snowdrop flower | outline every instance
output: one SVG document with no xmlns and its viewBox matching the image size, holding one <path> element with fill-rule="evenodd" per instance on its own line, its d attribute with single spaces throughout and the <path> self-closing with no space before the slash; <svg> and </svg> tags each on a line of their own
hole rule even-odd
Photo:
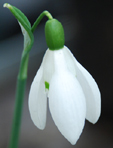
<svg viewBox="0 0 113 148">
<path fill-rule="evenodd" d="M 59 130 L 62 134 L 70 143 L 74 145 L 76 143 L 80 136 L 84 127 L 85 119 L 92 123 L 96 123 L 100 115 L 101 105 L 100 92 L 98 87 L 94 79 L 89 73 L 75 58 L 69 49 L 65 45 L 64 47 L 63 29 L 62 25 L 57 20 L 53 19 L 54 20 L 49 20 L 46 24 L 45 28 L 46 38 L 47 44 L 49 48 L 47 50 L 45 54 L 41 65 L 32 83 L 29 96 L 29 107 L 31 118 L 36 126 L 40 129 L 44 129 L 46 124 L 47 99 L 48 97 L 49 102 L 49 106 L 52 117 L 55 123 Z M 59 26 L 60 30 L 56 28 L 55 23 Z M 54 36 L 55 33 L 56 39 Z"/>
</svg>

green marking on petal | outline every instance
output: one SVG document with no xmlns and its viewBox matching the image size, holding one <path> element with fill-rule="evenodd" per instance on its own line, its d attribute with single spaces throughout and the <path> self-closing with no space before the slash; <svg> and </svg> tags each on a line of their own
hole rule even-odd
<svg viewBox="0 0 113 148">
<path fill-rule="evenodd" d="M 45 81 L 45 88 L 49 90 L 49 83 Z"/>
</svg>

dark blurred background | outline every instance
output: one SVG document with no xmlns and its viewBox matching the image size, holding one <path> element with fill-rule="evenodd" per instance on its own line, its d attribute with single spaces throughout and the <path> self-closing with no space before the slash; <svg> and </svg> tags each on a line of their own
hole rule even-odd
<svg viewBox="0 0 113 148">
<path fill-rule="evenodd" d="M 1 0 L 0 3 L 0 148 L 5 148 L 8 146 L 8 142 L 10 135 L 11 126 L 15 99 L 15 92 L 16 80 L 18 72 L 19 66 L 23 45 L 23 37 L 21 33 L 20 28 L 16 20 L 7 8 L 3 8 L 3 4 L 7 2 L 15 6 L 21 10 L 28 18 L 32 24 L 36 19 L 42 11 L 46 10 L 50 11 L 53 16 L 63 23 L 65 34 L 65 38 L 66 40 L 65 45 L 68 46 L 77 59 L 93 76 L 98 84 L 101 92 L 102 98 L 102 111 L 101 116 L 98 122 L 94 125 L 86 121 L 86 123 L 82 134 L 76 145 L 72 146 L 60 133 L 57 129 L 52 119 L 48 110 L 47 124 L 45 130 L 41 131 L 36 128 L 33 124 L 30 118 L 28 107 L 27 103 L 30 85 L 36 72 L 40 65 L 43 56 L 47 48 L 45 40 L 44 31 L 44 25 L 47 18 L 45 17 L 42 21 L 38 27 L 35 32 L 35 41 L 34 45 L 30 54 L 30 60 L 29 65 L 27 86 L 26 91 L 26 95 L 24 104 L 22 122 L 19 145 L 20 148 L 61 148 L 69 148 L 73 147 L 80 148 L 112 148 L 113 146 L 113 88 L 113 0 L 86 0 L 88 1 L 80 0 L 6 0 L 8 1 Z"/>
</svg>

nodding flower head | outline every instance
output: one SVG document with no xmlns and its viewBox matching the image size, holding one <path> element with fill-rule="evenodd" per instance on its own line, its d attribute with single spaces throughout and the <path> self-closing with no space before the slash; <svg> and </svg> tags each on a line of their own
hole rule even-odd
<svg viewBox="0 0 113 148">
<path fill-rule="evenodd" d="M 101 110 L 101 101 L 100 92 L 96 82 L 90 74 L 76 59 L 68 48 L 64 44 L 64 35 L 62 25 L 57 21 L 57 23 L 60 24 L 61 33 L 54 25 L 56 21 L 51 24 L 50 21 L 46 25 L 46 40 L 49 47 L 46 52 L 43 59 L 42 63 L 32 83 L 29 96 L 29 107 L 31 118 L 36 126 L 40 129 L 44 129 L 46 124 L 47 101 L 48 97 L 49 103 L 50 112 L 55 123 L 61 133 L 70 143 L 74 145 L 76 143 L 80 136 L 84 127 L 85 119 L 92 123 L 96 123 L 99 118 Z M 47 29 L 50 25 L 49 32 Z M 52 34 L 50 31 L 52 27 Z M 58 44 L 59 40 L 61 42 Z"/>
</svg>

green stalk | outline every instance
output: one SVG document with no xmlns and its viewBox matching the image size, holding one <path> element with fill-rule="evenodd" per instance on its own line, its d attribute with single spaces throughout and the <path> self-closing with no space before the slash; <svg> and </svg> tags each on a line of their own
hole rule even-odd
<svg viewBox="0 0 113 148">
<path fill-rule="evenodd" d="M 29 53 L 33 45 L 34 41 L 34 37 L 31 31 L 31 26 L 29 20 L 27 18 L 20 10 L 13 6 L 7 3 L 6 2 L 3 6 L 7 8 L 8 8 L 18 21 L 21 28 L 22 32 L 24 36 L 24 47 L 22 55 L 20 67 L 18 75 L 16 90 L 16 98 L 15 102 L 14 115 L 13 119 L 11 135 L 9 144 L 9 148 L 16 148 L 18 147 L 18 143 L 20 130 L 21 121 L 22 113 L 24 98 L 26 84 L 27 76 L 28 63 L 29 57 Z"/>
<path fill-rule="evenodd" d="M 7 7 L 12 13 L 18 21 L 22 30 L 22 32 L 24 36 L 24 49 L 22 55 L 20 67 L 18 75 L 16 91 L 16 99 L 15 104 L 14 115 L 13 119 L 11 135 L 10 139 L 9 148 L 16 148 L 18 147 L 18 143 L 19 137 L 20 129 L 22 114 L 23 105 L 25 92 L 27 76 L 28 64 L 29 57 L 29 53 L 31 49 L 34 42 L 34 38 L 33 33 L 35 30 L 37 26 L 42 19 L 45 15 L 49 18 L 47 19 L 52 19 L 52 18 L 51 14 L 47 11 L 42 12 L 40 16 L 37 19 L 34 24 L 32 28 L 31 27 L 29 20 L 27 18 L 20 10 L 13 6 L 5 2 L 4 7 Z"/>
<path fill-rule="evenodd" d="M 52 15 L 47 11 L 43 11 L 39 16 L 33 25 L 31 29 L 32 32 L 34 32 L 36 28 L 44 16 L 47 16 L 49 20 L 53 19 Z"/>
<path fill-rule="evenodd" d="M 13 121 L 12 126 L 11 137 L 9 145 L 9 148 L 17 148 L 18 146 L 19 133 L 20 129 L 22 115 L 22 111 L 24 102 L 24 98 L 26 85 L 27 75 L 28 64 L 29 56 L 29 50 L 32 46 L 32 42 L 27 48 L 23 50 L 22 58 L 21 61 L 20 68 L 17 80 L 16 95 L 16 99 L 14 113 Z M 28 52 L 25 51 L 27 50 Z"/>
<path fill-rule="evenodd" d="M 23 100 L 24 96 L 25 89 L 26 83 L 26 79 L 20 79 L 18 78 L 17 82 L 16 97 L 15 108 L 13 121 L 12 128 L 11 137 L 9 145 L 9 148 L 17 148 L 18 146 L 19 133 L 20 129 L 21 120 L 22 112 L 23 104 L 24 98 Z"/>
</svg>

